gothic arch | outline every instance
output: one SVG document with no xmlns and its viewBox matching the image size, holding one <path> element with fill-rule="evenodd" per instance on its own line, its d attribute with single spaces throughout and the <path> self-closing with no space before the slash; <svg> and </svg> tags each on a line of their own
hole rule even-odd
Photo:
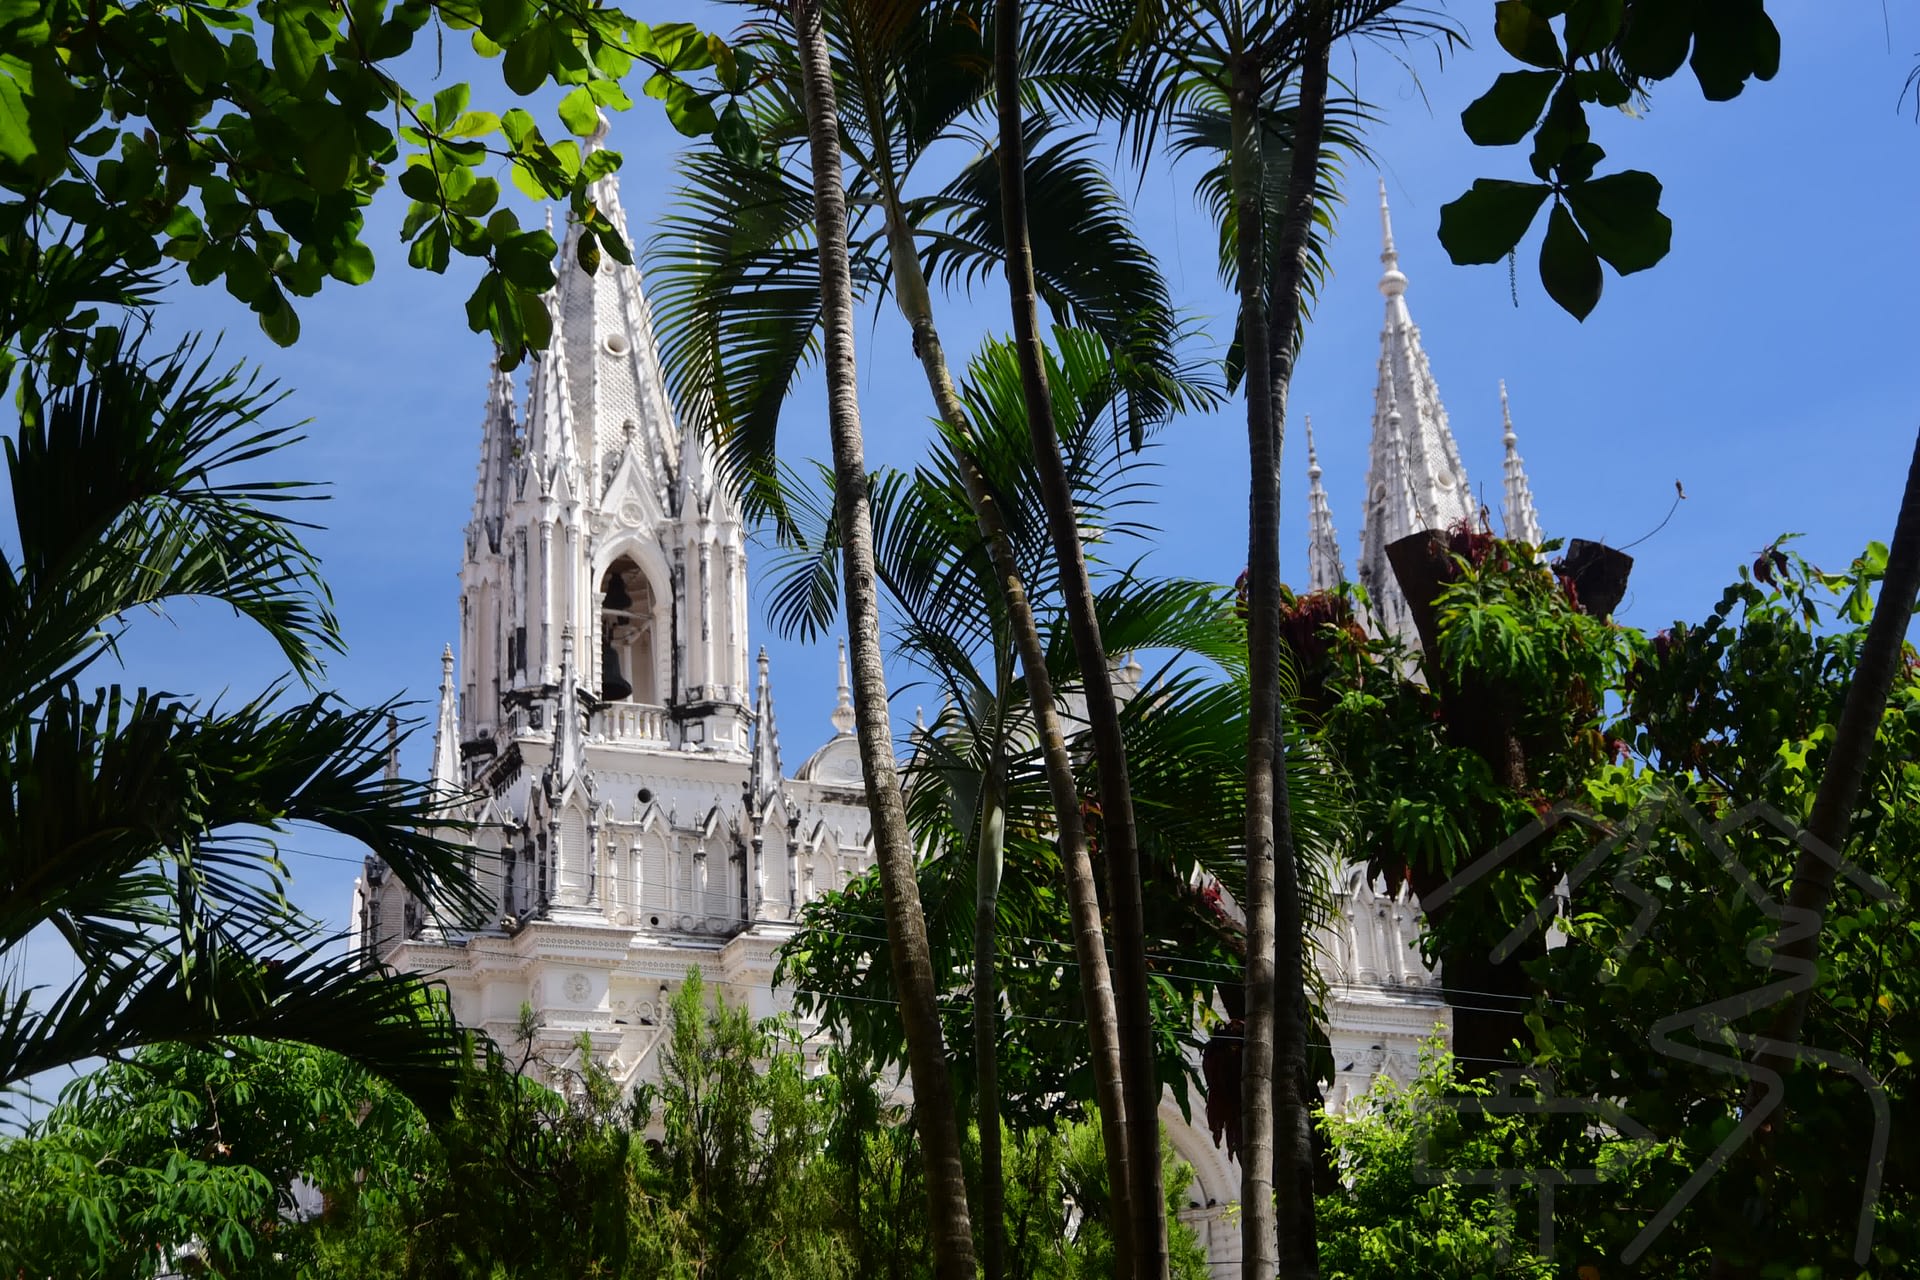
<svg viewBox="0 0 1920 1280">
<path fill-rule="evenodd" d="M 595 676 L 593 691 L 611 701 L 628 701 L 657 706 L 667 703 L 673 650 L 671 575 L 659 546 L 635 534 L 622 534 L 595 556 L 590 607 L 593 641 L 584 663 Z"/>
</svg>

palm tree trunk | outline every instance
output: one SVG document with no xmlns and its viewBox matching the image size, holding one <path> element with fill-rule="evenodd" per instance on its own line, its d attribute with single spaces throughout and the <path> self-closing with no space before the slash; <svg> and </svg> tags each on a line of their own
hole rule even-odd
<svg viewBox="0 0 1920 1280">
<path fill-rule="evenodd" d="M 932 967 L 915 874 L 915 859 L 895 760 L 882 658 L 871 516 L 857 396 L 853 309 L 837 110 L 818 0 L 794 0 L 791 13 L 798 49 L 808 127 L 824 318 L 824 357 L 835 473 L 835 503 L 842 544 L 856 727 L 882 887 L 890 956 L 899 995 L 917 1127 L 925 1163 L 935 1274 L 943 1280 L 962 1280 L 975 1274 L 971 1225 L 951 1085 L 942 1039 Z"/>
<path fill-rule="evenodd" d="M 987 480 L 964 447 L 953 451 L 992 564 L 1028 690 L 1055 814 L 1089 1031 L 1091 1063 L 1112 1200 L 1116 1245 L 1116 1280 L 1131 1280 L 1132 1241 L 1121 1229 L 1132 1220 L 1129 1212 L 1126 1114 L 1116 1008 L 1097 893 L 1077 786 L 1043 643 L 1005 525 Z M 939 415 L 966 441 L 974 438 L 973 426 L 957 393 L 933 317 L 930 295 L 889 171 L 882 175 L 888 203 L 890 258 L 894 269 L 896 298 L 909 323 Z"/>
<path fill-rule="evenodd" d="M 1841 851 L 1893 684 L 1900 669 L 1905 636 L 1920 594 L 1920 438 L 1918 434 L 1880 591 L 1835 733 L 1834 745 L 1816 793 L 1806 832 L 1818 845 L 1801 849 L 1794 871 L 1787 913 L 1810 913 L 1816 925 L 1778 948 L 1772 967 L 1814 970 L 1825 909 L 1830 900 L 1838 867 L 1813 851 L 1818 847 Z M 1791 1070 L 1812 995 L 1810 988 L 1800 991 L 1774 1014 L 1765 1031 L 1755 1064 L 1777 1075 Z M 1786 1120 L 1778 1113 L 1762 1124 L 1743 1161 L 1750 1170 L 1772 1167 L 1763 1153 Z M 1769 1090 L 1757 1079 L 1749 1088 L 1743 1109 L 1750 1115 L 1762 1105 Z M 1714 1277 L 1746 1275 L 1748 1269 L 1716 1256 L 1713 1268 Z M 1755 1221 L 1751 1236 L 1758 1239 L 1762 1223 Z M 1767 1202 L 1763 1196 L 1758 1211 L 1764 1216 Z"/>
<path fill-rule="evenodd" d="M 1038 327 L 1038 304 L 1026 207 L 1023 117 L 1019 91 L 1020 0 L 996 0 L 994 15 L 999 158 L 1009 289 L 1015 340 L 1034 453 L 1063 590 L 1101 782 L 1101 803 L 1114 938 L 1114 972 L 1127 1132 L 1127 1196 L 1131 1207 L 1134 1275 L 1140 1280 L 1165 1280 L 1170 1264 L 1161 1167 L 1158 1110 L 1161 1090 L 1156 1071 L 1148 997 L 1141 879 L 1124 740 L 1069 484 L 1061 457 Z"/>
<path fill-rule="evenodd" d="M 982 791 L 976 865 L 976 908 L 973 947 L 973 1024 L 977 1078 L 977 1120 L 980 1132 L 983 1258 L 983 1280 L 1003 1280 L 1005 1253 L 1005 1190 L 997 1075 L 998 993 L 995 973 L 997 905 L 1005 854 L 1005 771 L 1002 753 L 996 749 L 994 762 Z"/>
<path fill-rule="evenodd" d="M 1308 1041 L 1309 1020 L 1306 988 L 1307 938 L 1284 752 L 1287 707 L 1276 689 L 1272 692 L 1274 748 L 1272 770 L 1274 901 L 1274 939 L 1273 1152 L 1280 1276 L 1285 1280 L 1312 1280 L 1319 1275 Z M 1274 559 L 1271 598 L 1253 595 L 1249 614 L 1265 619 L 1277 651 L 1281 609 L 1278 591 L 1279 487 L 1290 386 L 1298 351 L 1302 296 L 1307 274 L 1328 91 L 1330 44 L 1323 24 L 1310 27 L 1302 57 L 1285 207 L 1267 291 L 1270 394 L 1268 398 L 1271 470 L 1260 475 L 1272 483 L 1271 526 L 1250 531 L 1250 540 L 1264 540 Z M 1277 678 L 1277 663 L 1268 670 Z"/>
<path fill-rule="evenodd" d="M 1285 416 L 1295 356 L 1325 117 L 1329 50 L 1323 27 L 1311 27 L 1303 57 L 1285 204 L 1269 270 L 1263 272 L 1265 162 L 1260 152 L 1264 82 L 1258 58 L 1244 53 L 1231 62 L 1230 102 L 1237 206 L 1236 266 L 1246 367 L 1250 464 L 1249 546 L 1247 575 L 1250 685 L 1247 809 L 1248 981 L 1243 1077 L 1243 1254 L 1247 1276 L 1307 1280 L 1318 1275 L 1307 1049 L 1306 934 L 1284 756 L 1285 710 L 1279 687 L 1281 620 L 1279 522 Z"/>
<path fill-rule="evenodd" d="M 1274 1169 L 1275 891 L 1275 783 L 1284 777 L 1277 748 L 1280 633 L 1273 606 L 1279 602 L 1278 523 L 1280 468 L 1271 425 L 1271 356 L 1262 264 L 1264 241 L 1264 185 L 1260 147 L 1261 71 L 1253 55 L 1239 52 L 1230 63 L 1231 170 L 1236 196 L 1236 271 L 1245 372 L 1250 468 L 1249 549 L 1247 570 L 1250 698 L 1245 830 L 1247 950 L 1240 1151 L 1243 1276 L 1248 1280 L 1271 1280 L 1277 1261 L 1273 1176 Z"/>
</svg>

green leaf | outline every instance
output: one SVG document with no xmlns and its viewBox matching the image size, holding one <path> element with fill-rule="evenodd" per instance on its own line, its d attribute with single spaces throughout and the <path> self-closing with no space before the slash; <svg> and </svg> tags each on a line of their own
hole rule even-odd
<svg viewBox="0 0 1920 1280">
<path fill-rule="evenodd" d="M 416 157 L 401 172 L 398 182 L 400 189 L 412 199 L 436 206 L 441 198 L 440 185 L 430 164 L 424 158 Z"/>
<path fill-rule="evenodd" d="M 489 177 L 481 177 L 474 180 L 469 187 L 458 199 L 451 202 L 455 211 L 466 216 L 476 218 L 484 216 L 493 210 L 499 199 L 499 185 L 496 179 Z"/>
<path fill-rule="evenodd" d="M 1608 107 L 1621 107 L 1631 100 L 1631 92 L 1627 85 L 1616 72 L 1610 69 L 1576 71 L 1573 75 L 1576 90 L 1581 100 Z"/>
<path fill-rule="evenodd" d="M 757 167 L 761 162 L 760 140 L 748 120 L 737 99 L 730 102 L 717 120 L 716 139 L 722 152 L 730 159 L 740 164 Z"/>
<path fill-rule="evenodd" d="M 1672 76 L 1686 60 L 1693 39 L 1695 0 L 1664 0 L 1660 3 L 1637 3 L 1618 45 L 1624 66 L 1633 75 L 1651 80 L 1661 80 Z"/>
<path fill-rule="evenodd" d="M 1459 265 L 1497 262 L 1513 251 L 1552 189 L 1545 184 L 1483 178 L 1475 181 L 1468 192 L 1441 208 L 1439 236 L 1452 261 Z"/>
<path fill-rule="evenodd" d="M 535 12 L 528 0 L 482 0 L 480 30 L 496 44 L 506 46 L 519 36 Z"/>
<path fill-rule="evenodd" d="M 1565 196 L 1594 251 L 1622 275 L 1650 268 L 1666 256 L 1671 246 L 1672 221 L 1658 209 L 1662 186 L 1651 173 L 1629 170 L 1568 186 Z"/>
<path fill-rule="evenodd" d="M 320 103 L 312 107 L 314 131 L 307 139 L 303 159 L 308 178 L 317 190 L 325 192 L 338 191 L 346 185 L 353 171 L 356 147 L 353 117 L 344 109 L 329 103 Z"/>
<path fill-rule="evenodd" d="M 502 76 L 510 89 L 522 96 L 532 94 L 543 84 L 554 62 L 551 31 L 545 25 L 535 25 L 513 41 L 508 47 L 502 62 Z"/>
<path fill-rule="evenodd" d="M 1599 259 L 1564 204 L 1556 202 L 1550 218 L 1539 261 L 1540 278 L 1549 296 L 1565 310 L 1582 322 L 1592 311 L 1600 298 L 1603 280 Z"/>
<path fill-rule="evenodd" d="M 410 265 L 437 273 L 444 273 L 450 260 L 451 250 L 451 237 L 443 224 L 435 224 L 424 232 L 410 245 L 408 257 Z"/>
<path fill-rule="evenodd" d="M 275 15 L 272 43 L 274 70 L 297 98 L 313 101 L 325 93 L 325 70 L 321 52 L 306 24 L 304 12 L 280 8 Z"/>
<path fill-rule="evenodd" d="M 1517 144 L 1530 132 L 1538 121 L 1559 78 L 1556 71 L 1516 71 L 1501 74 L 1490 89 L 1463 111 L 1461 119 L 1465 133 L 1472 142 L 1481 146 L 1499 146 Z"/>
<path fill-rule="evenodd" d="M 581 270 L 591 275 L 597 272 L 601 257 L 601 250 L 595 237 L 583 234 L 579 238 L 576 247 L 576 260 Z"/>
<path fill-rule="evenodd" d="M 184 20 L 168 25 L 166 39 L 169 59 L 189 89 L 198 94 L 219 83 L 226 75 L 225 49 L 197 15 L 189 13 Z"/>
<path fill-rule="evenodd" d="M 718 126 L 718 119 L 708 98 L 669 72 L 661 71 L 650 77 L 644 86 L 645 95 L 661 100 L 672 125 L 685 136 L 697 137 L 712 134 Z"/>
<path fill-rule="evenodd" d="M 464 83 L 457 83 L 436 93 L 433 98 L 431 118 L 436 131 L 446 132 L 467 109 L 470 96 L 469 86 Z"/>
<path fill-rule="evenodd" d="M 539 136 L 536 120 L 526 109 L 516 107 L 509 110 L 501 118 L 501 127 L 511 146 L 517 149 L 521 148 L 531 138 L 536 140 Z"/>
<path fill-rule="evenodd" d="M 1495 36 L 1503 48 L 1520 61 L 1539 67 L 1558 69 L 1565 64 L 1558 41 L 1548 21 L 1523 0 L 1499 0 L 1495 7 Z"/>
<path fill-rule="evenodd" d="M 558 114 L 563 124 L 578 137 L 589 138 L 598 131 L 600 123 L 598 109 L 588 89 L 584 87 L 578 87 L 567 93 L 562 99 L 558 107 Z"/>
<path fill-rule="evenodd" d="M 337 252 L 329 270 L 333 277 L 349 285 L 363 284 L 372 279 L 375 268 L 374 255 L 369 247 L 358 241 L 352 241 Z"/>
<path fill-rule="evenodd" d="M 279 288 L 270 288 L 264 308 L 260 310 L 259 319 L 260 327 L 275 344 L 283 348 L 292 346 L 298 339 L 300 332 L 300 323 L 296 312 Z"/>
<path fill-rule="evenodd" d="M 1570 59 L 1593 54 L 1608 46 L 1619 32 L 1624 9 L 1623 0 L 1575 0 L 1568 6 L 1564 29 L 1567 54 Z"/>
<path fill-rule="evenodd" d="M 1536 175 L 1542 175 L 1556 165 L 1572 150 L 1588 142 L 1590 138 L 1590 130 L 1575 82 L 1570 79 L 1563 82 L 1553 96 L 1545 117 L 1535 136 L 1535 148 L 1529 160 Z"/>
</svg>

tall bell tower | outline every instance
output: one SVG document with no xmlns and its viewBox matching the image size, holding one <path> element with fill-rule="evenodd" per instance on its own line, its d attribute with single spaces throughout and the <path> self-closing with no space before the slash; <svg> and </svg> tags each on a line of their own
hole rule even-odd
<svg viewBox="0 0 1920 1280">
<path fill-rule="evenodd" d="M 747 758 L 752 711 L 746 635 L 747 595 L 742 523 L 735 498 L 716 477 L 710 448 L 695 431 L 678 426 L 668 400 L 637 269 L 608 260 L 591 274 L 574 265 L 582 226 L 571 220 L 560 252 L 561 280 L 549 298 L 553 335 L 549 350 L 534 361 L 524 407 L 518 402 L 511 377 L 496 368 L 484 420 L 479 477 L 461 574 L 460 719 L 469 748 L 552 717 L 562 684 L 573 686 L 602 740 Z M 594 203 L 626 234 L 615 182 L 605 178 L 593 188 Z"/>
</svg>

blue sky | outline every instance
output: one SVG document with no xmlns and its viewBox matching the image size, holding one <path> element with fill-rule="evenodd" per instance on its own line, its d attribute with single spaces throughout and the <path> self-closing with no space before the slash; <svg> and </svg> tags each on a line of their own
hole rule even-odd
<svg viewBox="0 0 1920 1280">
<path fill-rule="evenodd" d="M 1499 508 L 1499 379 L 1504 379 L 1547 533 L 1627 543 L 1659 524 L 1681 479 L 1689 496 L 1664 531 L 1640 545 L 1623 619 L 1650 629 L 1706 613 L 1736 569 L 1781 531 L 1806 531 L 1802 549 L 1817 562 L 1840 568 L 1868 538 L 1887 538 L 1916 423 L 1912 271 L 1920 193 L 1920 127 L 1897 102 L 1920 32 L 1906 10 L 1776 1 L 1785 48 L 1781 74 L 1730 103 L 1704 104 L 1688 77 L 1665 85 L 1645 119 L 1610 117 L 1595 127 L 1612 167 L 1648 168 L 1662 179 L 1675 230 L 1672 255 L 1650 273 L 1608 281 L 1597 313 L 1579 325 L 1544 298 L 1532 273 L 1537 237 L 1522 245 L 1516 307 L 1505 267 L 1454 268 L 1434 239 L 1439 209 L 1478 176 L 1526 177 L 1524 149 L 1477 150 L 1460 135 L 1458 112 L 1511 64 L 1491 43 L 1484 5 L 1457 6 L 1479 47 L 1438 61 L 1430 49 L 1406 53 L 1414 72 L 1380 50 L 1357 50 L 1343 73 L 1381 118 L 1369 141 L 1388 185 L 1408 294 L 1475 488 Z M 350 644 L 325 681 L 351 701 L 434 696 L 441 646 L 455 638 L 461 533 L 471 502 L 490 347 L 463 322 L 470 274 L 435 277 L 405 267 L 397 190 L 372 213 L 376 280 L 303 302 L 301 343 L 279 352 L 222 290 L 177 286 L 165 310 L 164 330 L 225 332 L 222 354 L 256 359 L 290 391 L 284 416 L 311 420 L 286 469 L 331 486 L 315 537 Z M 1354 561 L 1381 317 L 1374 169 L 1357 165 L 1292 397 L 1295 413 L 1311 413 L 1348 566 Z M 1156 570 L 1231 582 L 1245 561 L 1245 422 L 1237 402 L 1217 415 L 1174 423 L 1159 453 Z M 245 697 L 280 674 L 272 650 L 226 617 L 190 610 L 136 623 L 123 680 L 189 693 Z M 1137 193 L 1138 218 L 1181 300 L 1222 345 L 1230 329 L 1230 300 L 1215 271 L 1214 232 L 1192 197 L 1192 172 L 1153 171 Z M 891 307 L 862 332 L 861 376 L 871 461 L 911 464 L 927 438 L 925 387 Z M 755 603 L 753 643 L 768 643 L 789 768 L 832 732 L 834 650 L 778 643 Z M 615 120 L 611 144 L 626 155 L 622 196 L 638 240 L 670 200 L 673 135 L 650 101 Z M 343 926 L 357 851 L 315 835 L 288 842 L 299 900 Z M 1005 295 L 991 288 L 945 303 L 941 328 L 956 355 L 1005 325 Z M 827 453 L 823 390 L 811 379 L 796 396 L 783 430 L 794 460 Z M 1285 570 L 1296 581 L 1304 574 L 1304 451 L 1296 430 L 1288 437 Z M 497 97 L 497 72 L 448 53 L 448 72 L 475 79 L 477 99 Z M 640 16 L 728 22 L 738 10 L 654 8 Z M 417 735 L 404 759 L 424 773 L 430 742 Z M 910 718 L 917 694 L 905 693 L 895 711 Z M 422 59 L 414 83 L 424 88 L 434 66 Z"/>
</svg>

